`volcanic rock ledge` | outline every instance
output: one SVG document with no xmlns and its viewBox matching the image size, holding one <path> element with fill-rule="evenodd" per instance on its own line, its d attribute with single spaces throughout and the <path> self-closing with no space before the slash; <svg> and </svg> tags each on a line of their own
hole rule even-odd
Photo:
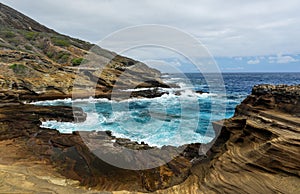
<svg viewBox="0 0 300 194">
<path fill-rule="evenodd" d="M 113 148 L 109 154 L 120 154 L 125 147 L 134 150 L 154 149 L 154 157 L 158 157 L 155 151 L 159 149 L 125 139 L 113 137 L 110 132 L 91 132 L 67 134 L 61 134 L 57 131 L 39 128 L 40 120 L 51 119 L 66 121 L 74 121 L 72 109 L 67 107 L 38 107 L 31 105 L 2 105 L 0 119 L 1 124 L 0 137 L 0 147 L 2 155 L 0 162 L 0 176 L 13 177 L 9 183 L 4 181 L 0 186 L 1 191 L 20 191 L 26 187 L 28 192 L 43 192 L 45 188 L 38 187 L 34 189 L 26 186 L 44 183 L 46 177 L 37 176 L 34 180 L 30 178 L 32 174 L 50 174 L 47 178 L 48 182 L 55 191 L 63 191 L 67 189 L 75 193 L 90 192 L 78 185 L 89 187 L 93 190 L 108 191 L 118 194 L 122 193 L 151 192 L 159 194 L 222 193 L 300 193 L 300 120 L 299 116 L 300 104 L 300 86 L 282 86 L 261 85 L 254 87 L 252 93 L 237 108 L 233 118 L 214 123 L 216 133 L 220 132 L 212 143 L 204 146 L 211 147 L 205 156 L 199 154 L 200 144 L 193 144 L 183 148 L 175 149 L 170 146 L 163 147 L 162 150 L 167 150 L 170 155 L 174 155 L 174 159 L 166 164 L 153 169 L 136 171 L 117 168 L 101 160 L 92 153 L 85 143 L 85 138 L 89 137 L 89 142 L 96 141 Z M 80 121 L 85 119 L 85 115 L 80 109 L 74 110 Z M 27 185 L 18 188 L 17 181 L 25 180 Z M 28 168 L 23 175 L 19 168 L 24 165 Z M 13 169 L 9 167 L 4 165 L 13 165 Z M 35 173 L 31 171 L 35 169 Z"/>
<path fill-rule="evenodd" d="M 300 120 L 299 116 L 300 104 L 300 85 L 293 86 L 281 85 L 276 86 L 272 85 L 259 85 L 253 87 L 252 94 L 247 97 L 236 109 L 235 115 L 230 119 L 225 120 L 214 123 L 214 127 L 219 134 L 212 143 L 208 147 L 212 146 L 210 150 L 206 153 L 206 158 L 194 165 L 191 170 L 191 174 L 186 181 L 181 184 L 167 189 L 154 192 L 156 194 L 186 194 L 219 193 L 288 193 L 293 194 L 300 193 Z M 124 194 L 132 192 L 112 192 L 115 194 Z"/>
<path fill-rule="evenodd" d="M 176 149 L 173 147 L 166 146 L 161 149 L 151 147 L 144 143 L 139 144 L 128 139 L 117 138 L 111 135 L 111 132 L 75 132 L 72 134 L 62 134 L 55 130 L 40 128 L 41 121 L 46 120 L 55 120 L 69 122 L 73 121 L 80 122 L 85 120 L 86 116 L 84 112 L 79 108 L 58 106 L 48 107 L 20 104 L 1 105 L 0 109 L 0 146 L 1 154 L 0 165 L 11 165 L 18 169 L 24 167 L 23 172 L 28 167 L 36 167 L 40 170 L 39 174 L 52 174 L 56 181 L 57 175 L 65 177 L 64 182 L 76 181 L 77 186 L 82 186 L 100 191 L 127 190 L 148 192 L 168 188 L 183 182 L 190 174 L 191 165 L 190 160 L 197 155 L 199 144 L 188 145 L 182 148 Z M 97 151 L 104 152 L 114 157 L 122 156 L 128 162 L 138 166 L 141 160 L 145 160 L 150 163 L 151 158 L 163 158 L 161 151 L 169 155 L 173 159 L 165 164 L 152 169 L 128 170 L 116 167 L 103 161 L 94 154 Z M 24 176 L 30 180 L 30 174 L 15 177 L 15 182 L 0 184 L 0 191 L 10 191 L 18 188 L 17 182 L 22 180 Z M 153 157 L 145 158 L 141 157 L 137 158 L 125 153 L 129 150 L 152 150 Z M 38 186 L 36 190 L 27 190 L 23 188 L 22 192 L 43 192 Z M 42 181 L 38 178 L 32 182 L 27 184 L 37 184 Z M 11 177 L 15 176 L 5 170 L 6 175 Z M 93 147 L 87 147 L 87 143 L 92 144 Z M 19 192 L 22 187 L 15 190 Z M 2 167 L 5 169 L 11 169 L 7 167 Z M 75 120 L 73 115 L 77 115 Z M 0 167 L 0 177 L 2 171 Z M 45 171 L 42 170 L 44 165 Z"/>
<path fill-rule="evenodd" d="M 254 87 L 251 94 L 237 107 L 233 118 L 220 122 L 214 123 L 215 128 L 222 127 L 220 134 L 208 154 L 209 157 L 208 161 L 198 164 L 194 172 L 199 178 L 199 193 L 300 193 L 300 120 L 299 116 L 300 106 L 300 85 L 295 86 L 277 85 L 260 85 Z M 198 172 L 199 169 L 203 169 L 203 171 Z"/>
</svg>

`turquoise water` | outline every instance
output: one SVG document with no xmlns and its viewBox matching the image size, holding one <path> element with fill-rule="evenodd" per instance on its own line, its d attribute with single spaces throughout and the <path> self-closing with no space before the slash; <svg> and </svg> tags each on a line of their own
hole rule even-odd
<svg viewBox="0 0 300 194">
<path fill-rule="evenodd" d="M 173 75 L 168 75 L 164 78 L 167 83 L 176 83 L 182 87 L 178 89 L 168 90 L 170 94 L 166 94 L 158 98 L 146 99 L 131 99 L 118 102 L 113 100 L 101 99 L 86 99 L 73 101 L 71 99 L 37 102 L 36 105 L 62 105 L 82 107 L 87 114 L 87 120 L 82 123 L 72 123 L 51 121 L 43 122 L 42 126 L 47 128 L 56 129 L 64 133 L 70 133 L 73 131 L 90 131 L 94 130 L 98 131 L 111 130 L 114 136 L 128 138 L 140 142 L 144 142 L 154 146 L 172 145 L 177 146 L 189 143 L 193 143 L 197 142 L 204 143 L 210 142 L 214 136 L 214 131 L 210 122 L 231 117 L 234 113 L 234 109 L 251 91 L 253 85 L 265 83 L 274 84 L 284 83 L 287 84 L 300 84 L 300 73 L 282 74 L 223 74 L 226 91 L 210 91 L 208 80 L 204 78 L 201 74 Z M 199 94 L 194 91 L 199 90 L 210 92 L 209 93 Z M 175 95 L 176 91 L 181 91 L 181 95 Z"/>
</svg>

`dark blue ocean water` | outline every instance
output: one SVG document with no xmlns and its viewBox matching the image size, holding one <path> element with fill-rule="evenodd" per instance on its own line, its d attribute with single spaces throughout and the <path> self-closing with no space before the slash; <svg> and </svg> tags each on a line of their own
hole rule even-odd
<svg viewBox="0 0 300 194">
<path fill-rule="evenodd" d="M 295 85 L 300 84 L 300 72 L 295 73 L 223 73 L 222 76 L 223 81 L 226 92 L 227 104 L 227 111 L 226 118 L 231 117 L 234 113 L 234 108 L 239 104 L 251 93 L 253 86 L 261 84 L 272 84 L 279 85 L 277 84 Z M 184 75 L 180 74 L 181 75 L 175 74 L 169 76 L 172 77 L 182 77 L 186 76 L 190 80 L 193 85 L 195 90 L 201 90 L 206 92 L 210 92 L 207 85 L 204 75 L 196 73 L 188 73 Z M 207 77 L 215 77 L 215 74 L 208 74 Z"/>
<path fill-rule="evenodd" d="M 300 84 L 300 73 L 225 73 L 221 75 L 219 74 L 170 74 L 164 76 L 164 81 L 171 84 L 178 84 L 181 88 L 173 89 L 160 89 L 170 92 L 161 97 L 150 99 L 132 99 L 119 102 L 118 101 L 103 99 L 91 99 L 74 100 L 70 99 L 39 102 L 35 104 L 42 105 L 60 105 L 77 106 L 82 107 L 84 111 L 88 113 L 88 119 L 83 123 L 68 123 L 52 121 L 44 122 L 42 126 L 59 130 L 66 133 L 78 130 L 80 131 L 93 130 L 111 130 L 115 136 L 129 138 L 140 142 L 143 141 L 152 145 L 160 146 L 165 145 L 172 145 L 176 146 L 188 143 L 199 142 L 205 143 L 211 141 L 214 136 L 211 123 L 213 121 L 231 117 L 234 113 L 235 107 L 250 94 L 253 86 L 259 84 L 287 84 L 289 85 Z M 199 94 L 194 92 L 199 90 L 210 93 Z"/>
</svg>

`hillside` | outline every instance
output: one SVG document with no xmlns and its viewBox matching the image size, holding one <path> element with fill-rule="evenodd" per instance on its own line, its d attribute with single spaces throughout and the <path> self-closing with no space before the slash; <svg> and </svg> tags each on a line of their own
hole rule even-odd
<svg viewBox="0 0 300 194">
<path fill-rule="evenodd" d="M 96 97 L 109 97 L 116 81 L 120 87 L 128 88 L 161 86 L 166 87 L 160 80 L 160 72 L 132 59 L 126 58 L 87 42 L 60 34 L 42 25 L 28 17 L 9 7 L 0 3 L 0 89 L 2 94 L 0 98 L 7 101 L 46 99 L 51 99 L 71 97 L 75 91 L 73 86 L 75 81 L 77 85 L 76 91 L 81 97 L 86 95 L 85 89 L 89 87 L 96 88 Z M 119 75 L 122 75 L 122 79 L 118 80 Z"/>
</svg>

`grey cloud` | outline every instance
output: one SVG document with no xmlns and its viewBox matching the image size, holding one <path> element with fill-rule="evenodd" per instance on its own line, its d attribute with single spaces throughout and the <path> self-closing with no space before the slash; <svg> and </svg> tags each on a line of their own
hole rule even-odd
<svg viewBox="0 0 300 194">
<path fill-rule="evenodd" d="M 300 13 L 298 10 L 300 6 L 300 1 L 296 0 L 283 1 L 279 0 L 267 1 L 256 0 L 250 1 L 241 1 L 229 0 L 225 1 L 217 0 L 204 0 L 200 1 L 194 0 L 189 1 L 171 0 L 163 0 L 159 1 L 151 0 L 123 0 L 119 1 L 115 0 L 82 0 L 78 1 L 64 0 L 42 0 L 38 1 L 26 0 L 3 0 L 2 2 L 12 6 L 37 20 L 42 23 L 62 33 L 95 42 L 103 38 L 116 30 L 129 26 L 145 24 L 160 24 L 173 26 L 183 30 L 191 34 L 204 43 L 215 56 L 239 56 L 270 55 L 278 53 L 290 53 L 295 54 L 300 53 L 300 36 L 297 34 L 300 30 Z"/>
</svg>

